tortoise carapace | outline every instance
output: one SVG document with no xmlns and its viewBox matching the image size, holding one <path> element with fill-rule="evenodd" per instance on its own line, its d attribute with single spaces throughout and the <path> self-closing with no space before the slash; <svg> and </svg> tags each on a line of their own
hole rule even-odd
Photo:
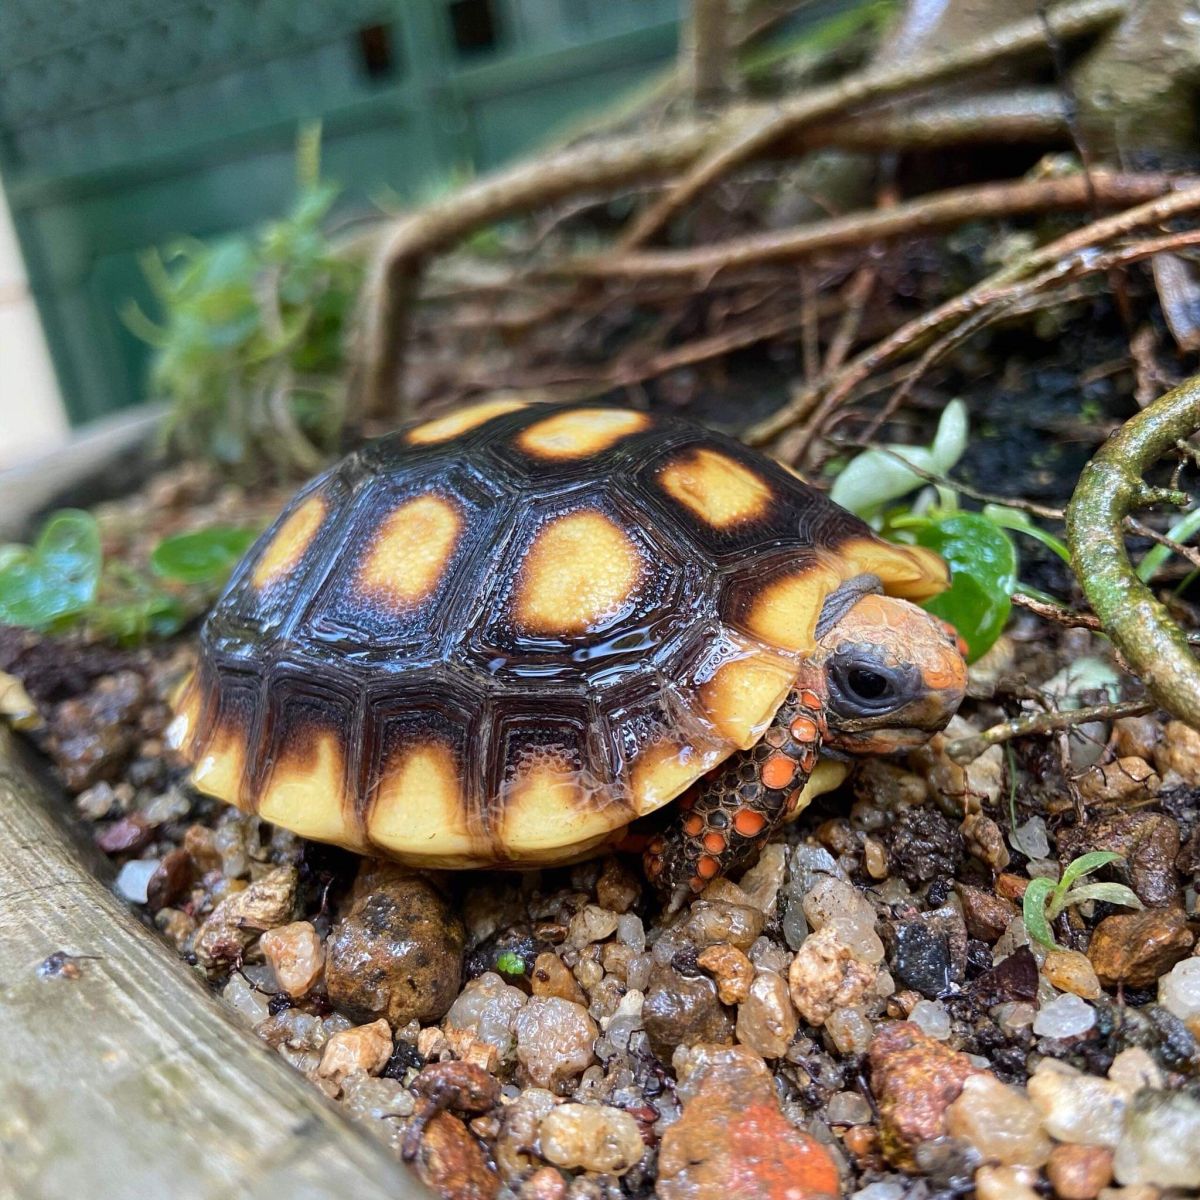
<svg viewBox="0 0 1200 1200">
<path fill-rule="evenodd" d="M 687 420 L 604 405 L 541 406 L 508 399 L 481 404 L 370 443 L 306 486 L 250 551 L 202 629 L 199 665 L 180 697 L 174 740 L 191 757 L 194 786 L 304 836 L 428 867 L 528 866 L 576 860 L 620 841 L 630 823 L 682 796 L 672 823 L 646 849 L 646 870 L 675 903 L 716 875 L 750 861 L 775 826 L 845 774 L 836 757 L 915 745 L 946 725 L 964 693 L 965 666 L 953 631 L 913 604 L 946 586 L 946 565 L 922 548 L 892 545 L 771 459 Z"/>
</svg>

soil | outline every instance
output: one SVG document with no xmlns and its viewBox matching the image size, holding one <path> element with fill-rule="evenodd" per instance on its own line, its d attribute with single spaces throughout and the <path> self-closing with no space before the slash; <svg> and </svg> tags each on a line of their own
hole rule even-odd
<svg viewBox="0 0 1200 1200">
<path fill-rule="evenodd" d="M 21 724 L 49 756 L 118 872 L 117 887 L 262 1038 L 447 1197 L 833 1196 L 909 1200 L 964 1196 L 1099 1196 L 1115 1175 L 1125 1197 L 1195 1194 L 1200 1178 L 1171 1148 L 1200 1136 L 1200 974 L 1193 951 L 1200 852 L 1200 736 L 1160 713 L 995 747 L 964 770 L 947 758 L 945 736 L 901 762 L 873 762 L 790 824 L 740 881 L 717 881 L 682 913 L 667 917 L 632 859 L 610 857 L 567 869 L 418 877 L 292 836 L 193 792 L 164 741 L 172 694 L 194 658 L 194 629 L 164 645 L 131 650 L 0 629 L 0 670 L 23 682 L 38 713 Z M 982 492 L 1061 506 L 1085 460 L 1127 409 L 1137 370 L 1120 316 L 1098 297 L 978 339 L 923 382 L 887 436 L 927 438 L 937 411 L 954 394 L 967 399 L 976 436 L 958 474 Z M 997 646 L 972 669 L 971 694 L 952 737 L 1027 711 L 1043 693 L 1094 703 L 1096 679 L 1064 683 L 1061 673 L 1084 660 L 1116 680 L 1104 639 L 1019 614 Z M 185 488 L 170 474 L 99 511 L 109 553 L 139 561 L 162 533 L 221 514 L 256 520 L 280 507 L 284 493 L 234 490 L 191 468 Z M 1032 940 L 1020 914 L 1024 889 L 1092 849 L 1123 855 L 1091 878 L 1132 887 L 1141 911 L 1100 898 L 1068 907 L 1053 924 L 1056 950 Z M 706 372 L 691 380 L 697 411 L 735 427 L 760 413 L 739 400 L 796 364 L 766 352 L 726 360 L 720 385 Z M 887 266 L 915 305 L 948 288 L 945 258 L 918 242 Z M 1023 539 L 1022 579 L 1078 604 L 1074 582 L 1054 555 Z M 941 252 L 978 260 L 986 244 L 968 239 Z"/>
</svg>

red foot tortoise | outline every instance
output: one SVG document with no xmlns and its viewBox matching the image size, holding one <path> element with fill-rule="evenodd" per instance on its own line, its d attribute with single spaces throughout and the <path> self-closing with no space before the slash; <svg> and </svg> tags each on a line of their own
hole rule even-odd
<svg viewBox="0 0 1200 1200">
<path fill-rule="evenodd" d="M 914 604 L 946 586 L 946 565 L 927 550 L 891 545 L 776 462 L 686 420 L 603 405 L 542 406 L 506 400 L 482 404 L 370 443 L 306 486 L 248 554 L 203 628 L 199 666 L 181 696 L 173 734 L 194 765 L 194 786 L 306 837 L 433 868 L 521 866 L 575 861 L 621 841 L 631 823 L 682 796 L 671 824 L 644 847 L 647 874 L 675 905 L 715 876 L 751 862 L 774 828 L 845 775 L 844 755 L 915 746 L 945 726 L 962 698 L 966 671 L 954 632 Z"/>
</svg>

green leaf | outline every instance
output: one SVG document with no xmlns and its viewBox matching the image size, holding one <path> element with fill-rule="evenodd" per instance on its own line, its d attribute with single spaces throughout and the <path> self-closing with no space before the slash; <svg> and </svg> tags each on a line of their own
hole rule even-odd
<svg viewBox="0 0 1200 1200">
<path fill-rule="evenodd" d="M 955 398 L 948 403 L 942 413 L 930 451 L 935 473 L 947 476 L 964 454 L 968 443 L 968 413 L 963 400 Z"/>
<path fill-rule="evenodd" d="M 1174 552 L 1170 547 L 1157 543 L 1145 555 L 1136 569 L 1136 575 L 1144 583 L 1149 583 L 1156 572 L 1161 568 Z M 1200 530 L 1200 507 L 1188 513 L 1178 522 L 1168 530 L 1166 536 L 1172 541 L 1183 544 Z"/>
<path fill-rule="evenodd" d="M 44 630 L 71 622 L 87 611 L 95 599 L 101 568 L 101 548 L 98 527 L 90 514 L 79 510 L 61 510 L 47 521 L 34 545 L 24 552 L 6 547 L 4 565 L 0 567 L 0 623 Z"/>
<path fill-rule="evenodd" d="M 189 584 L 219 584 L 223 582 L 256 538 L 258 531 L 254 528 L 218 526 L 167 538 L 158 544 L 151 556 L 151 564 L 155 572 L 162 577 Z"/>
<path fill-rule="evenodd" d="M 525 972 L 525 964 L 523 958 L 514 951 L 504 951 L 497 956 L 495 963 L 497 971 L 504 975 L 513 976 L 523 976 Z"/>
<path fill-rule="evenodd" d="M 1023 919 L 1026 928 L 1031 937 L 1049 948 L 1058 948 L 1050 927 L 1046 911 L 1046 902 L 1055 885 L 1053 880 L 1040 877 L 1030 881 L 1026 889 L 1023 900 Z"/>
<path fill-rule="evenodd" d="M 1109 851 L 1094 851 L 1080 856 L 1069 863 L 1063 872 L 1059 886 L 1064 892 L 1078 879 L 1123 858 L 1120 854 Z"/>
<path fill-rule="evenodd" d="M 981 513 L 994 523 L 1002 528 L 1022 533 L 1038 541 L 1051 550 L 1070 566 L 1071 560 L 1069 549 L 1060 539 L 1034 523 L 1027 513 L 1020 510 L 994 504 L 986 504 Z"/>
<path fill-rule="evenodd" d="M 1091 900 L 1099 900 L 1142 910 L 1143 904 L 1134 892 L 1125 885 L 1117 883 L 1094 883 L 1072 889 L 1065 897 L 1063 907 L 1075 905 Z"/>
<path fill-rule="evenodd" d="M 963 512 L 930 519 L 916 530 L 916 542 L 939 553 L 950 566 L 951 584 L 948 590 L 925 604 L 927 609 L 951 623 L 967 642 L 970 662 L 976 660 L 995 642 L 1004 628 L 1011 610 L 1011 595 L 1017 582 L 1017 557 L 1015 547 L 1006 533 L 980 514 Z"/>
</svg>

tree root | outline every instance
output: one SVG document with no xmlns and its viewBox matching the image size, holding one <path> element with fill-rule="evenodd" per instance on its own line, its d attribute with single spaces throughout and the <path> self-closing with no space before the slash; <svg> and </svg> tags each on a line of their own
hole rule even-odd
<svg viewBox="0 0 1200 1200">
<path fill-rule="evenodd" d="M 636 219 L 620 239 L 619 248 L 626 252 L 651 239 L 675 214 L 730 171 L 796 131 L 841 112 L 1033 52 L 1046 50 L 1046 28 L 1040 16 L 1012 23 L 951 50 L 926 54 L 893 66 L 873 67 L 775 106 L 771 112 L 746 121 L 687 172 L 674 187 Z M 1058 39 L 1073 37 L 1114 22 L 1128 10 L 1126 0 L 1073 0 L 1055 6 L 1047 15 Z"/>
<path fill-rule="evenodd" d="M 1092 722 L 1144 715 L 1158 708 L 1156 702 L 1139 699 L 1062 711 L 1049 711 L 1001 722 L 977 734 L 956 740 L 948 745 L 946 751 L 949 757 L 959 763 L 967 763 L 978 757 L 991 747 L 1020 737 L 1049 733 Z"/>
<path fill-rule="evenodd" d="M 1005 216 L 1088 208 L 1095 204 L 1110 207 L 1144 203 L 1176 188 L 1179 178 L 1168 174 L 1121 174 L 1100 173 L 961 187 L 922 197 L 885 209 L 874 209 L 788 229 L 743 237 L 692 249 L 631 253 L 570 260 L 547 268 L 546 275 L 636 279 L 691 275 L 709 283 L 720 272 L 803 257 L 814 253 L 900 237 L 910 237 L 970 221 Z"/>
<path fill-rule="evenodd" d="M 1171 618 L 1167 610 L 1138 579 L 1129 560 L 1123 538 L 1125 519 L 1142 506 L 1176 497 L 1147 487 L 1141 477 L 1161 456 L 1200 429 L 1200 375 L 1177 387 L 1131 419 L 1103 446 L 1082 473 L 1066 513 L 1067 533 L 1075 573 L 1088 601 L 1109 638 L 1155 699 L 1165 708 L 1194 727 L 1200 728 L 1200 669 L 1190 649 L 1186 635 Z"/>
</svg>

